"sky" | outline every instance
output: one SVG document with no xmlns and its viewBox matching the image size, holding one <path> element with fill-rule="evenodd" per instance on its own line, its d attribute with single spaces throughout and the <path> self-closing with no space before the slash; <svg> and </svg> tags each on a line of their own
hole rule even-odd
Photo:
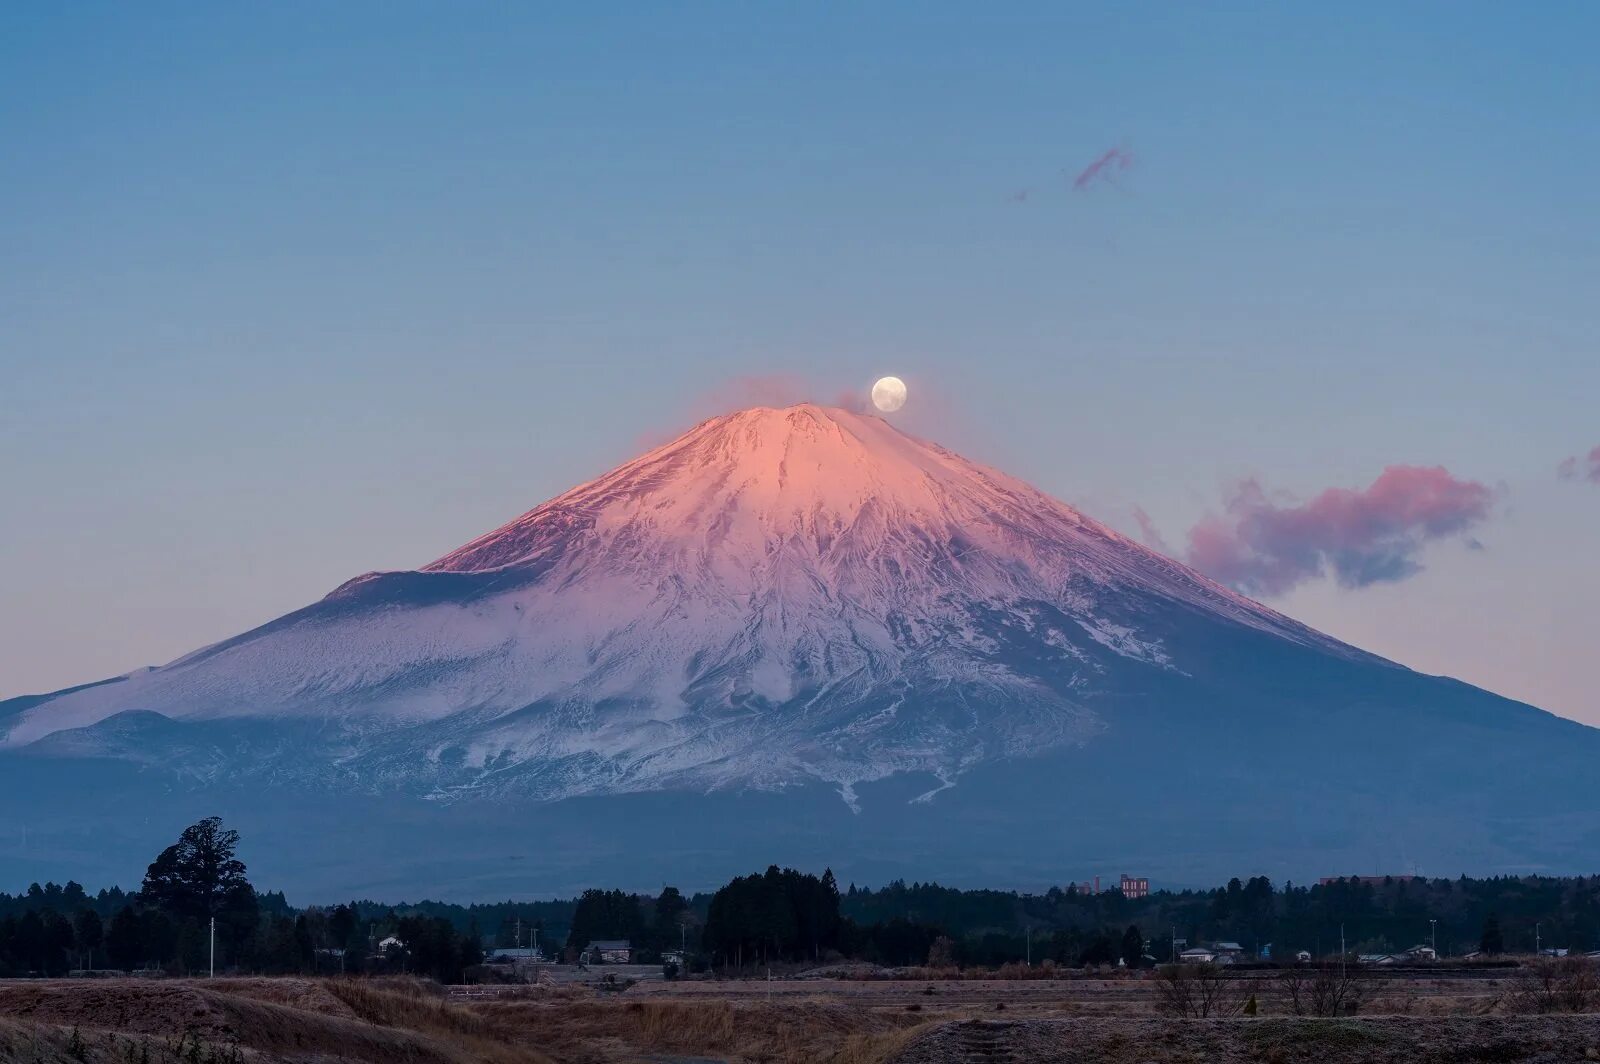
<svg viewBox="0 0 1600 1064">
<path fill-rule="evenodd" d="M 895 423 L 1008 471 L 1330 633 L 1426 672 L 1447 674 L 1600 725 L 1591 658 L 1600 616 L 1600 298 L 1598 6 L 1481 4 L 531 5 L 288 2 L 270 5 L 17 3 L 0 14 L 0 697 L 46 691 L 160 663 L 308 603 L 358 572 L 418 566 L 741 397 L 862 395 L 880 373 L 904 377 L 911 397 Z"/>
</svg>

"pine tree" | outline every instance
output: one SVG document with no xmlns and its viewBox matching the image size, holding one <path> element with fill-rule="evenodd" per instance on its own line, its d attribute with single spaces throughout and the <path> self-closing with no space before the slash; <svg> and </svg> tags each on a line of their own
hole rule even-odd
<svg viewBox="0 0 1600 1064">
<path fill-rule="evenodd" d="M 1121 958 L 1128 968 L 1140 967 L 1144 953 L 1144 939 L 1137 925 L 1130 924 L 1122 936 L 1121 945 Z"/>
<path fill-rule="evenodd" d="M 1497 916 L 1491 913 L 1486 919 L 1480 941 L 1480 949 L 1484 954 L 1495 955 L 1504 952 L 1504 945 L 1503 934 Z"/>
</svg>

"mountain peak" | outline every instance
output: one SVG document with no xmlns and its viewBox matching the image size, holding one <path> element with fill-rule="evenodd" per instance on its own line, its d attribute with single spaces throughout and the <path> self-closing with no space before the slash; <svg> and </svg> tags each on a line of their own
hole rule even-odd
<svg viewBox="0 0 1600 1064">
<path fill-rule="evenodd" d="M 587 483 L 575 487 L 426 566 L 427 571 L 469 572 L 540 562 L 555 539 L 564 541 L 580 529 L 602 536 L 623 529 L 642 540 L 726 541 L 733 535 L 752 537 L 768 545 L 794 535 L 832 537 L 851 529 L 867 535 L 875 525 L 926 522 L 926 533 L 967 540 L 951 526 L 966 519 L 989 525 L 994 514 L 1017 514 L 1020 507 L 1047 511 L 1075 526 L 1085 523 L 1081 514 L 1018 481 L 900 431 L 879 417 L 808 403 L 781 408 L 755 407 L 708 419 L 671 441 Z M 1116 534 L 1096 526 L 1097 533 L 1113 538 Z"/>
<path fill-rule="evenodd" d="M 810 404 L 746 409 L 704 421 L 669 442 L 552 499 L 415 572 L 375 573 L 350 581 L 317 604 L 139 677 L 55 698 L 19 715 L 3 742 L 12 746 L 151 706 L 170 718 L 204 720 L 233 715 L 322 719 L 358 736 L 409 728 L 418 762 L 403 770 L 451 789 L 512 773 L 537 792 L 554 795 L 667 785 L 777 784 L 810 777 L 851 784 L 913 769 L 951 776 L 981 761 L 1083 742 L 1106 726 L 1094 706 L 1105 693 L 1204 665 L 1197 649 L 1210 639 L 1262 638 L 1348 659 L 1360 653 L 1238 595 L 1114 532 L 1026 483 L 903 432 L 880 417 Z"/>
</svg>

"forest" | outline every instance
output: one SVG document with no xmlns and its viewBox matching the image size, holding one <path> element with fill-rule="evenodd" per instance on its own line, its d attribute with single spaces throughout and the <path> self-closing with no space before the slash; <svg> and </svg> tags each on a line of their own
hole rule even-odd
<svg viewBox="0 0 1600 1064">
<path fill-rule="evenodd" d="M 1230 940 L 1262 960 L 1306 951 L 1316 956 L 1386 952 L 1435 942 L 1441 956 L 1533 952 L 1537 945 L 1583 952 L 1600 949 L 1600 877 L 1545 877 L 1348 879 L 1303 886 L 1256 877 L 1207 890 L 1156 891 L 1146 898 L 1055 888 L 1036 894 L 896 881 L 877 889 L 839 885 L 829 869 L 818 875 L 775 866 L 689 896 L 670 886 L 652 895 L 595 887 L 572 899 L 474 904 L 349 902 L 295 907 L 281 893 L 254 889 L 238 857 L 239 835 L 210 817 L 190 827 L 151 863 L 137 891 L 110 887 L 91 894 L 77 883 L 34 885 L 15 895 L 0 893 L 0 976 L 61 975 L 76 970 L 207 972 L 214 957 L 217 970 L 271 973 L 410 972 L 458 982 L 495 947 L 539 945 L 548 956 L 572 959 L 593 939 L 627 939 L 647 964 L 680 950 L 690 970 L 857 959 L 892 966 L 947 964 L 986 966 L 1048 959 L 1059 965 L 1163 963 L 1185 945 Z"/>
</svg>

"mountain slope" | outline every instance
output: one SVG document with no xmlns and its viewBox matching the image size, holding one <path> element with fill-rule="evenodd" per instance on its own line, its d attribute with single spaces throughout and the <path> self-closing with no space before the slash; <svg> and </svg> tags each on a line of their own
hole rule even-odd
<svg viewBox="0 0 1600 1064">
<path fill-rule="evenodd" d="M 1409 785 L 1399 777 L 1420 770 L 1433 796 L 1490 794 L 1458 787 L 1461 765 L 1561 763 L 1597 748 L 1594 731 L 1451 682 L 1420 676 L 1313 631 L 1113 532 L 1022 482 L 905 435 L 878 418 L 807 405 L 749 410 L 704 422 L 674 441 L 550 501 L 417 571 L 365 574 L 316 604 L 154 670 L 0 706 L 0 757 L 120 761 L 187 788 L 276 786 L 278 794 L 408 795 L 505 803 L 666 792 L 697 794 L 823 788 L 860 810 L 873 781 L 916 781 L 893 801 L 968 812 L 984 823 L 1031 794 L 1007 789 L 1024 777 L 1066 791 L 1066 765 L 1078 808 L 1118 781 L 1192 761 L 1182 772 L 1245 820 L 1274 798 L 1260 788 L 1298 757 L 1316 760 L 1276 786 L 1337 780 L 1337 795 Z M 1105 813 L 1132 819 L 1143 801 L 1123 797 Z"/>
</svg>

